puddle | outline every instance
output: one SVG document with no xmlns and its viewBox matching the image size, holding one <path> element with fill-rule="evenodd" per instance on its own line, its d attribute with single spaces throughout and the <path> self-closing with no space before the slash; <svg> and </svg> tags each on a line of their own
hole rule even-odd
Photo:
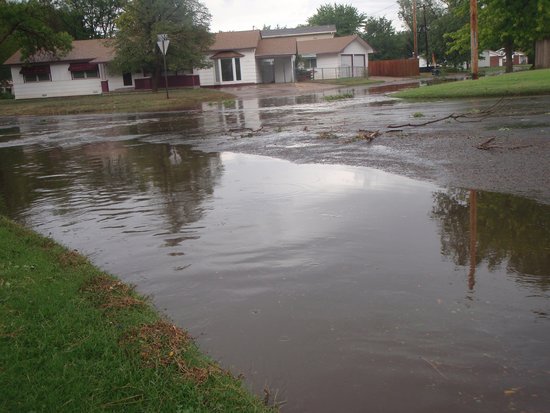
<svg viewBox="0 0 550 413">
<path fill-rule="evenodd" d="M 161 119 L 155 122 L 129 122 L 127 127 L 114 126 L 98 141 L 59 146 L 31 145 L 0 148 L 0 211 L 90 256 L 94 263 L 136 285 L 141 292 L 153 295 L 155 304 L 196 337 L 200 346 L 236 374 L 243 373 L 250 388 L 260 394 L 266 384 L 287 402 L 282 412 L 375 412 L 504 412 L 512 406 L 519 411 L 544 411 L 548 406 L 550 382 L 550 326 L 550 207 L 523 198 L 495 193 L 448 189 L 363 167 L 295 163 L 271 158 L 227 152 L 202 152 L 185 145 L 170 145 L 154 132 L 168 125 Z M 168 136 L 184 124 L 208 124 L 208 120 L 191 116 L 164 133 Z M 128 127 L 135 128 L 135 138 L 128 139 Z"/>
</svg>

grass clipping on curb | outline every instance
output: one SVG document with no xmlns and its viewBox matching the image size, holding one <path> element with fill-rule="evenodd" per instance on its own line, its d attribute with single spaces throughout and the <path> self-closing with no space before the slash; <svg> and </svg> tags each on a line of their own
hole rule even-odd
<svg viewBox="0 0 550 413">
<path fill-rule="evenodd" d="M 134 412 L 261 412 L 274 411 L 244 389 L 241 382 L 201 353 L 187 332 L 165 320 L 130 286 L 100 271 L 75 251 L 71 251 L 0 216 L 0 389 L 0 411 L 93 412 L 97 411 Z"/>
</svg>

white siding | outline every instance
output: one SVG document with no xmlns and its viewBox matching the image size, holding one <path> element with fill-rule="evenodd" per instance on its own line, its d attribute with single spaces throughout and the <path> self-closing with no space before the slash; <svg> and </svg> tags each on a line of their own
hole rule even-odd
<svg viewBox="0 0 550 413">
<path fill-rule="evenodd" d="M 317 67 L 314 73 L 314 79 L 333 79 L 338 78 L 338 69 L 340 65 L 340 56 L 337 54 L 324 54 L 322 55 L 317 55 Z"/>
<path fill-rule="evenodd" d="M 199 75 L 201 86 L 226 85 L 234 85 L 246 83 L 258 83 L 257 65 L 255 55 L 255 49 L 248 49 L 244 50 L 234 50 L 244 56 L 240 58 L 241 74 L 241 81 L 234 81 L 216 82 L 215 67 L 204 69 L 197 69 L 194 73 Z M 219 64 L 219 60 L 217 59 L 213 61 L 213 65 Z"/>
<path fill-rule="evenodd" d="M 342 52 L 342 54 L 365 54 L 372 53 L 372 49 L 368 48 L 366 48 L 356 40 L 355 40 L 346 47 Z"/>
<path fill-rule="evenodd" d="M 21 66 L 12 66 L 13 92 L 16 99 L 71 96 L 101 94 L 101 78 L 85 79 L 78 79 L 72 80 L 71 73 L 68 69 L 69 65 L 67 62 L 63 64 L 50 64 L 51 81 L 24 83 L 24 77 L 20 74 Z"/>
<path fill-rule="evenodd" d="M 478 67 L 489 67 L 490 65 L 490 51 L 488 50 L 484 50 L 479 58 L 478 63 Z"/>
<path fill-rule="evenodd" d="M 12 66 L 11 70 L 13 82 L 13 92 L 16 99 L 23 99 L 49 97 L 57 97 L 102 94 L 101 80 L 108 80 L 109 88 L 110 91 L 124 87 L 123 83 L 123 79 L 121 75 L 111 74 L 106 71 L 102 64 L 99 65 L 100 73 L 100 77 L 88 79 L 73 79 L 70 71 L 68 63 L 50 64 L 51 81 L 25 83 L 23 75 L 20 74 L 21 66 Z M 141 74 L 136 75 L 141 77 Z"/>
</svg>

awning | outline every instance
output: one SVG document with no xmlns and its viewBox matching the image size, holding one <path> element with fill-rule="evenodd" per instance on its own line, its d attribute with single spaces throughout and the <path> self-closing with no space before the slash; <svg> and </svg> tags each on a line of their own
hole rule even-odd
<svg viewBox="0 0 550 413">
<path fill-rule="evenodd" d="M 234 58 L 239 58 L 244 57 L 244 55 L 234 51 L 222 51 L 224 52 L 219 52 L 212 56 L 211 59 Z"/>
<path fill-rule="evenodd" d="M 97 71 L 98 69 L 98 64 L 88 63 L 71 63 L 69 66 L 68 70 L 72 72 L 89 71 Z"/>
<path fill-rule="evenodd" d="M 24 67 L 20 70 L 20 74 L 23 75 L 30 75 L 49 74 L 50 72 L 50 66 L 48 65 L 36 65 L 34 66 L 30 66 Z"/>
</svg>

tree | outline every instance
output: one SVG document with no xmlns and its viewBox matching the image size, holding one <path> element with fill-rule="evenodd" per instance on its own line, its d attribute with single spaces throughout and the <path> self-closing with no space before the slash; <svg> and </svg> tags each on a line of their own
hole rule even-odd
<svg viewBox="0 0 550 413">
<path fill-rule="evenodd" d="M 4 55 L 8 53 L 11 54 L 20 48 L 23 60 L 30 61 L 39 52 L 52 54 L 56 56 L 62 56 L 71 50 L 72 37 L 67 33 L 55 31 L 51 26 L 51 16 L 55 13 L 52 6 L 47 2 L 41 2 L 37 0 L 20 1 L 0 0 L 0 53 Z"/>
<path fill-rule="evenodd" d="M 116 20 L 122 12 L 127 0 L 97 0 L 93 1 L 85 0 L 60 0 L 60 8 L 66 10 L 67 15 L 76 17 L 79 21 L 80 25 L 84 28 L 89 38 L 110 38 L 115 34 L 116 24 Z"/>
<path fill-rule="evenodd" d="M 513 51 L 518 48 L 532 56 L 534 41 L 550 35 L 550 0 L 526 0 L 521 2 L 514 0 L 478 0 L 479 39 L 480 49 L 495 49 L 504 48 L 506 56 L 507 72 L 513 71 Z M 461 51 L 469 50 L 469 19 L 463 25 L 463 26 L 448 34 L 448 38 L 454 43 L 452 49 Z M 456 8 L 457 12 L 465 16 L 469 11 L 468 1 L 463 0 L 462 6 Z"/>
<path fill-rule="evenodd" d="M 362 34 L 363 39 L 367 41 L 375 51 L 373 56 L 374 60 L 393 59 L 405 58 L 409 56 L 406 49 L 406 41 L 402 33 L 396 33 L 391 21 L 385 17 L 376 18 L 374 17 L 370 17 L 366 19 L 364 34 Z"/>
<path fill-rule="evenodd" d="M 365 13 L 360 13 L 357 8 L 350 5 L 335 4 L 326 4 L 318 7 L 315 14 L 307 19 L 308 26 L 325 25 L 334 24 L 337 30 L 336 35 L 341 36 L 356 34 L 360 33 L 367 17 Z"/>
<path fill-rule="evenodd" d="M 157 91 L 163 64 L 162 54 L 157 46 L 157 34 L 167 34 L 170 42 L 167 54 L 168 68 L 172 71 L 209 66 L 205 56 L 213 37 L 209 32 L 210 15 L 206 7 L 196 0 L 132 0 L 118 19 L 119 29 L 115 39 L 116 57 L 113 63 L 113 69 L 122 72 L 131 72 L 142 70 L 153 74 L 153 90 Z"/>
</svg>

